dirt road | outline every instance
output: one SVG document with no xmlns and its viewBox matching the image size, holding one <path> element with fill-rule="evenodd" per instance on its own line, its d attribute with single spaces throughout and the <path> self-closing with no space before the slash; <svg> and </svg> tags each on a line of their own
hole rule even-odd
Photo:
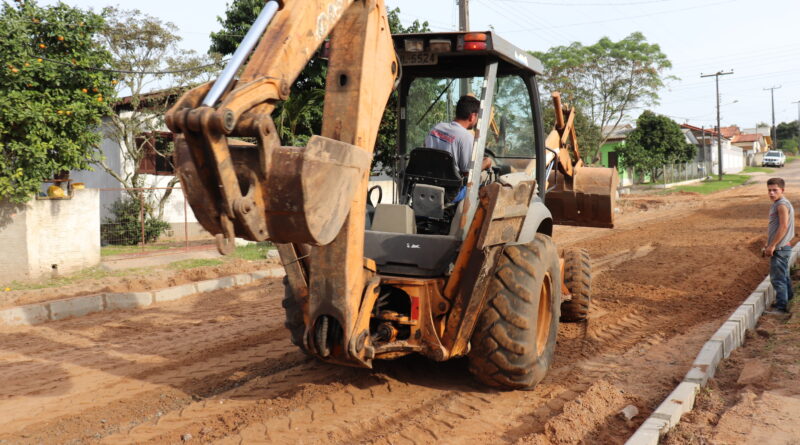
<svg viewBox="0 0 800 445">
<path fill-rule="evenodd" d="M 500 392 L 484 389 L 469 377 L 464 360 L 437 364 L 418 357 L 380 363 L 372 371 L 332 366 L 307 358 L 290 344 L 283 322 L 281 281 L 213 293 L 137 311 L 96 314 L 78 319 L 0 331 L 0 443 L 394 443 L 582 443 L 597 444 L 622 443 L 683 376 L 704 341 L 767 273 L 767 263 L 758 256 L 769 204 L 766 198 L 762 183 L 706 197 L 691 195 L 626 199 L 619 227 L 613 231 L 559 228 L 555 237 L 561 247 L 572 245 L 588 248 L 595 264 L 594 305 L 589 323 L 561 325 L 554 367 L 544 381 L 534 391 Z M 617 411 L 632 403 L 642 412 L 631 423 L 620 418 Z M 800 171 L 800 165 L 783 170 Z"/>
</svg>

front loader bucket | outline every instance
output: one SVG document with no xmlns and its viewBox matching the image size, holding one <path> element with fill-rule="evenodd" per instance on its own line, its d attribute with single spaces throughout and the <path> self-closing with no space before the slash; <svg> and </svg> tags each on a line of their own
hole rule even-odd
<svg viewBox="0 0 800 445">
<path fill-rule="evenodd" d="M 546 193 L 545 203 L 552 214 L 554 224 L 590 227 L 613 228 L 616 203 L 617 188 L 619 180 L 616 169 L 610 168 L 584 167 L 575 167 L 573 178 L 566 178 L 562 175 L 557 175 L 555 189 Z"/>
</svg>

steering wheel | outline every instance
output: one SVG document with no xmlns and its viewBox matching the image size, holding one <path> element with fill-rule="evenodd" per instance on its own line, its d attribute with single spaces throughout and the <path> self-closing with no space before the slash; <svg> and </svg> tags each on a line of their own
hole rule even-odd
<svg viewBox="0 0 800 445">
<path fill-rule="evenodd" d="M 489 157 L 491 161 L 491 165 L 490 170 L 492 170 L 498 167 L 497 157 L 496 155 L 491 149 L 485 148 L 484 151 L 484 155 L 485 157 Z"/>
</svg>

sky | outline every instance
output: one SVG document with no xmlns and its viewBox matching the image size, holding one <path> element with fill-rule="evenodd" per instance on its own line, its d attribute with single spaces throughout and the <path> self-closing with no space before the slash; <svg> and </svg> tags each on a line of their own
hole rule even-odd
<svg viewBox="0 0 800 445">
<path fill-rule="evenodd" d="M 733 70 L 734 74 L 720 77 L 722 126 L 736 125 L 750 129 L 760 122 L 772 123 L 770 87 L 781 87 L 774 90 L 775 122 L 797 120 L 800 110 L 800 90 L 800 0 L 469 0 L 471 29 L 476 30 L 492 28 L 500 35 L 525 50 L 544 51 L 553 46 L 568 45 L 575 40 L 589 46 L 605 36 L 617 41 L 636 31 L 642 32 L 650 43 L 658 44 L 674 66 L 667 74 L 678 77 L 660 92 L 660 104 L 649 108 L 678 122 L 707 127 L 716 125 L 716 104 L 714 78 L 700 78 L 701 74 Z M 184 48 L 206 53 L 210 42 L 209 33 L 221 29 L 216 17 L 225 15 L 226 2 L 218 0 L 136 0 L 135 5 L 107 0 L 68 0 L 66 4 L 98 10 L 105 6 L 118 4 L 124 8 L 136 8 L 178 25 Z M 400 7 L 402 21 L 407 24 L 415 20 L 427 21 L 433 31 L 455 30 L 458 26 L 458 6 L 456 0 L 386 0 L 388 8 Z M 642 110 L 632 110 L 630 118 L 634 120 Z M 53 4 L 53 0 L 41 0 L 40 4 Z"/>
</svg>

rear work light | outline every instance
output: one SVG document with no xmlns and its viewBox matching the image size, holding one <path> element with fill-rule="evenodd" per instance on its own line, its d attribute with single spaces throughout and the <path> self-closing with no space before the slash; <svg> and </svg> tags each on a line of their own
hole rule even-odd
<svg viewBox="0 0 800 445">
<path fill-rule="evenodd" d="M 488 38 L 486 33 L 469 33 L 464 36 L 464 41 L 467 42 L 486 42 Z"/>
<path fill-rule="evenodd" d="M 486 50 L 487 46 L 486 42 L 465 42 L 464 46 L 464 50 L 472 51 L 479 50 Z"/>
<path fill-rule="evenodd" d="M 464 50 L 472 51 L 479 50 L 486 50 L 488 37 L 486 33 L 469 33 L 464 36 Z"/>
</svg>

